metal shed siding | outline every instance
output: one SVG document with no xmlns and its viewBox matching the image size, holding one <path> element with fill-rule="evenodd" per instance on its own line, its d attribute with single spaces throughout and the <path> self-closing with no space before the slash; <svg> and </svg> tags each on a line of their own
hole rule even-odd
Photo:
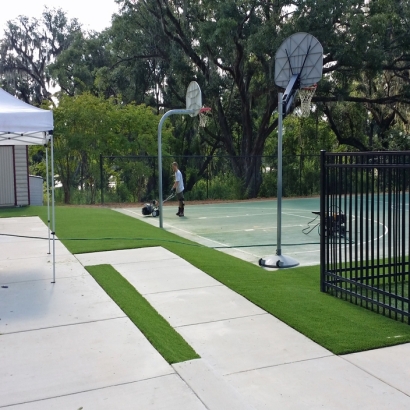
<svg viewBox="0 0 410 410">
<path fill-rule="evenodd" d="M 29 193 L 28 170 L 28 163 L 27 146 L 15 146 L 15 167 L 16 189 L 16 205 L 19 206 L 29 205 Z"/>
<path fill-rule="evenodd" d="M 14 166 L 13 151 L 14 151 L 12 146 L 5 146 L 0 148 L 0 206 L 15 206 L 15 189 Z"/>
</svg>

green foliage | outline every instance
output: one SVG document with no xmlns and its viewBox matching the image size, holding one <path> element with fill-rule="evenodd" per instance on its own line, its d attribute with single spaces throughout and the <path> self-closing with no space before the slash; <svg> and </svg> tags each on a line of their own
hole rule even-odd
<svg viewBox="0 0 410 410">
<path fill-rule="evenodd" d="M 243 199 L 241 198 L 242 188 L 242 182 L 232 174 L 231 175 L 221 176 L 217 176 L 208 181 L 204 180 L 197 182 L 193 189 L 188 193 L 186 195 L 187 200 L 217 199 L 228 200 Z"/>
<path fill-rule="evenodd" d="M 0 79 L 2 88 L 26 102 L 40 107 L 46 100 L 49 104 L 54 104 L 50 90 L 52 84 L 49 69 L 50 62 L 57 58 L 71 44 L 81 27 L 76 19 L 69 20 L 62 9 L 48 9 L 46 6 L 40 19 L 31 18 L 21 15 L 12 21 L 8 21 L 3 37 L 0 41 Z"/>
<path fill-rule="evenodd" d="M 54 109 L 55 129 L 55 155 L 56 171 L 63 186 L 65 203 L 71 203 L 71 192 L 79 188 L 88 190 L 91 194 L 91 203 L 95 203 L 97 192 L 101 187 L 101 177 L 106 188 L 110 175 L 116 175 L 118 182 L 127 182 L 127 189 L 134 200 L 140 196 L 140 192 L 145 183 L 146 168 L 137 165 L 120 163 L 114 168 L 106 167 L 103 171 L 105 175 L 100 175 L 100 155 L 110 156 L 145 155 L 151 155 L 157 152 L 156 138 L 158 123 L 158 117 L 154 115 L 151 109 L 143 105 L 138 106 L 130 104 L 124 106 L 113 99 L 105 99 L 86 94 L 73 97 L 66 97 L 62 98 L 58 108 Z M 167 142 L 170 137 L 169 131 L 164 128 L 164 147 L 167 147 Z"/>
<path fill-rule="evenodd" d="M 277 175 L 276 171 L 270 170 L 269 172 L 263 173 L 263 177 L 260 191 L 259 196 L 267 198 L 268 197 L 276 197 L 277 195 Z"/>
</svg>

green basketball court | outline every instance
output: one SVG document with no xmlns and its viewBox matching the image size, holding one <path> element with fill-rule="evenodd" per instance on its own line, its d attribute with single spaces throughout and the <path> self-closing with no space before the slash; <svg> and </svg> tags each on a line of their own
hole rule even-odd
<svg viewBox="0 0 410 410">
<path fill-rule="evenodd" d="M 276 253 L 277 233 L 277 200 L 257 200 L 212 204 L 193 205 L 188 202 L 185 209 L 185 217 L 180 218 L 175 215 L 178 206 L 176 202 L 163 207 L 163 213 L 164 229 L 209 247 L 213 247 L 253 263 L 258 263 L 260 258 Z M 319 198 L 305 198 L 301 199 L 282 199 L 282 254 L 293 257 L 299 261 L 301 265 L 314 265 L 319 264 L 319 253 L 320 239 L 317 227 L 311 230 L 318 222 L 320 218 L 308 225 L 317 216 L 311 212 L 319 211 Z M 141 208 L 132 208 L 116 209 L 121 212 L 140 219 L 155 226 L 159 226 L 159 219 L 151 216 L 142 216 Z"/>
</svg>

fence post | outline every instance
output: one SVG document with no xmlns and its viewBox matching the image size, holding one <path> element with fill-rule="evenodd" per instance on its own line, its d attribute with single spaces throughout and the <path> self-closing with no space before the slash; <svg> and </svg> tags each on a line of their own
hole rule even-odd
<svg viewBox="0 0 410 410">
<path fill-rule="evenodd" d="M 207 173 L 207 178 L 206 176 L 207 180 L 206 189 L 207 195 L 206 193 L 206 198 L 209 199 L 209 167 L 210 169 L 209 162 L 207 168 L 208 168 Z"/>
<path fill-rule="evenodd" d="M 256 183 L 256 158 L 254 161 L 254 191 L 255 197 L 257 197 L 256 186 L 257 186 Z"/>
<path fill-rule="evenodd" d="M 101 195 L 101 204 L 104 204 L 104 200 L 103 177 L 103 157 L 101 153 L 100 154 L 100 177 Z"/>
<path fill-rule="evenodd" d="M 320 158 L 320 288 L 321 292 L 326 292 L 325 279 L 325 272 L 326 268 L 325 263 L 326 263 L 325 252 L 325 238 L 326 240 L 325 229 L 326 220 L 325 211 L 325 205 L 326 183 L 326 151 L 321 149 Z"/>
</svg>

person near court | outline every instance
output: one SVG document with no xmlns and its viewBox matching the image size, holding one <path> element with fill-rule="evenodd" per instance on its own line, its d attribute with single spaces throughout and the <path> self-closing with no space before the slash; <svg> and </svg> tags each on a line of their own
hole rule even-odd
<svg viewBox="0 0 410 410">
<path fill-rule="evenodd" d="M 184 216 L 184 208 L 185 204 L 184 199 L 184 187 L 182 174 L 178 167 L 178 163 L 173 161 L 172 166 L 175 176 L 175 181 L 172 190 L 176 192 L 177 198 L 179 202 L 178 212 L 176 214 L 177 216 L 182 217 Z"/>
</svg>

